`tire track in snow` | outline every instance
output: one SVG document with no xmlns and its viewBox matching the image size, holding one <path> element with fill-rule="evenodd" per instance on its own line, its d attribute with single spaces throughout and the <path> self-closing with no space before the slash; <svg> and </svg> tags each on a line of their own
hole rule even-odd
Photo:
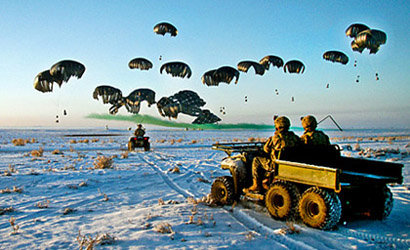
<svg viewBox="0 0 410 250">
<path fill-rule="evenodd" d="M 224 209 L 234 218 L 246 227 L 251 230 L 255 231 L 261 235 L 264 235 L 286 246 L 290 249 L 300 249 L 313 250 L 317 249 L 310 246 L 304 243 L 305 242 L 295 240 L 290 238 L 285 236 L 287 235 L 282 235 L 278 234 L 271 228 L 258 221 L 257 219 L 248 214 L 247 214 L 240 209 L 234 209 L 231 213 L 224 206 Z"/>
<path fill-rule="evenodd" d="M 143 157 L 139 155 L 140 159 L 149 165 L 161 178 L 170 188 L 174 190 L 178 193 L 184 196 L 185 198 L 192 197 L 194 198 L 195 196 L 190 192 L 181 188 L 168 177 L 161 168 L 154 163 Z M 163 158 L 160 155 L 161 159 Z"/>
<path fill-rule="evenodd" d="M 410 247 L 410 239 L 404 239 L 400 238 L 383 236 L 374 234 L 359 232 L 353 229 L 343 228 L 345 227 L 339 227 L 339 231 L 345 235 L 347 235 L 360 239 L 367 241 L 367 242 L 382 245 L 386 245 L 386 247 L 391 248 L 389 247 L 396 249 L 409 249 Z"/>
<path fill-rule="evenodd" d="M 210 177 L 205 176 L 203 172 L 208 170 L 209 166 L 202 167 L 204 168 L 198 171 L 197 167 L 204 164 L 200 164 L 209 161 L 209 159 L 202 159 L 203 155 L 199 156 L 201 159 L 192 160 L 192 155 L 188 156 L 171 154 L 167 152 L 156 151 L 155 154 L 151 154 L 150 156 L 146 155 L 144 162 L 151 161 L 159 160 L 164 162 L 166 161 L 165 165 L 160 163 L 156 165 L 161 172 L 173 183 L 183 190 L 189 192 L 188 190 L 193 190 L 191 197 L 200 197 L 208 195 L 200 188 L 198 190 L 198 185 L 203 185 L 203 183 L 211 182 Z M 170 174 L 174 168 L 178 168 L 180 172 L 177 174 Z M 175 183 L 183 183 L 183 187 Z"/>
<path fill-rule="evenodd" d="M 302 242 L 294 240 L 290 238 L 283 235 L 279 235 L 275 233 L 273 229 L 272 229 L 260 222 L 255 218 L 247 214 L 240 209 L 235 209 L 232 213 L 227 207 L 223 207 L 223 210 L 237 222 L 242 225 L 250 231 L 254 231 L 261 235 L 265 235 L 272 239 L 285 245 L 291 249 L 304 249 L 311 250 L 316 249 Z M 182 195 L 186 198 L 191 197 L 196 198 L 193 194 L 188 191 L 181 188 L 165 174 L 163 170 L 158 166 L 144 157 L 140 156 L 141 160 L 150 165 L 152 169 L 156 171 L 159 175 L 169 187 Z M 162 154 L 153 156 L 156 158 L 163 159 Z"/>
<path fill-rule="evenodd" d="M 264 223 L 251 215 L 246 213 L 239 205 L 234 209 L 227 207 L 221 208 L 231 217 L 245 228 L 272 239 L 292 249 L 316 249 L 307 243 L 293 239 L 284 235 L 277 234 L 274 229 Z M 346 237 L 352 237 L 363 240 L 371 244 L 376 244 L 382 247 L 393 247 L 397 249 L 408 249 L 410 246 L 410 239 L 405 239 L 397 238 L 358 232 L 347 228 L 339 227 L 339 233 Z M 180 188 L 166 173 L 166 172 L 157 165 L 149 160 L 144 158 L 142 160 L 151 166 L 160 176 L 168 186 L 185 197 L 196 197 L 187 190 Z M 177 156 L 159 152 L 155 152 L 154 158 L 165 161 Z M 179 178 L 175 180 L 181 179 Z"/>
<path fill-rule="evenodd" d="M 334 232 L 346 238 L 350 237 L 354 238 L 358 240 L 362 240 L 370 244 L 374 244 L 378 246 L 383 249 L 410 249 L 410 239 L 393 237 L 385 236 L 363 232 L 359 232 L 353 229 L 346 228 L 340 225 L 339 224 L 338 230 Z M 276 234 L 272 228 L 266 225 L 261 221 L 251 215 L 245 213 L 243 209 L 239 209 L 237 205 L 233 211 L 233 215 L 235 218 L 235 213 L 239 213 L 240 218 L 238 220 L 243 222 L 249 219 L 255 220 L 247 228 L 251 228 L 253 224 L 260 225 L 261 230 L 257 229 L 256 231 L 259 233 L 263 232 L 270 236 L 275 236 L 271 238 L 276 240 L 281 239 L 281 235 Z M 292 249 L 297 246 L 294 246 L 286 244 L 286 245 L 291 247 Z M 228 210 L 226 207 L 222 208 L 228 211 L 233 209 Z M 298 244 L 303 242 L 296 241 Z M 312 249 L 310 246 L 306 249 Z M 305 248 L 294 248 L 296 249 L 303 249 Z M 288 238 L 290 241 L 295 240 Z M 286 242 L 279 241 L 284 244 Z M 312 229 L 313 230 L 319 230 L 317 229 Z"/>
<path fill-rule="evenodd" d="M 239 206 L 232 210 L 231 207 L 226 207 L 221 208 L 237 222 L 249 230 L 272 239 L 292 249 L 317 249 L 301 241 L 295 240 L 285 235 L 277 234 L 274 229 L 266 225 L 261 221 L 251 215 L 246 213 L 244 209 Z M 385 245 L 386 247 L 393 246 L 399 249 L 407 249 L 410 245 L 410 240 L 369 234 L 348 230 L 350 229 L 339 228 L 341 234 L 345 236 L 349 236 L 360 239 L 372 244 Z M 152 167 L 152 169 L 156 171 L 167 185 L 174 190 L 182 195 L 186 198 L 195 196 L 187 190 L 180 188 L 166 173 L 166 172 L 157 165 L 149 160 L 140 156 L 142 160 Z M 154 158 L 165 161 L 170 158 L 174 158 L 176 156 L 165 153 L 155 152 Z M 181 179 L 179 178 L 175 180 Z"/>
</svg>

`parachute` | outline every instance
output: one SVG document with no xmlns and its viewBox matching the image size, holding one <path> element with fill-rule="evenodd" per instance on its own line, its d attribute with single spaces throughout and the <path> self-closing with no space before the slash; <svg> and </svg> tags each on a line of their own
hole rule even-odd
<svg viewBox="0 0 410 250">
<path fill-rule="evenodd" d="M 139 112 L 140 107 L 140 103 L 143 101 L 147 101 L 149 107 L 153 104 L 155 103 L 155 93 L 153 90 L 149 89 L 141 88 L 143 89 L 137 89 L 133 91 L 126 97 L 125 98 L 125 106 L 128 111 L 128 112 L 136 114 Z"/>
<path fill-rule="evenodd" d="M 50 70 L 46 70 L 41 72 L 35 77 L 34 84 L 34 88 L 39 91 L 44 93 L 53 91 L 53 84 L 56 83 L 61 87 L 62 83 L 68 81 L 71 76 L 76 76 L 79 80 L 85 71 L 85 66 L 78 62 L 70 60 L 65 60 L 58 62 L 51 67 Z"/>
<path fill-rule="evenodd" d="M 216 71 L 216 69 L 212 70 L 210 70 L 204 73 L 202 77 L 201 76 L 201 81 L 208 86 L 218 86 L 219 84 L 219 82 L 213 79 L 213 76 Z"/>
<path fill-rule="evenodd" d="M 121 90 L 114 87 L 105 85 L 101 85 L 96 88 L 93 93 L 93 98 L 99 101 L 98 96 L 102 97 L 102 100 L 104 104 L 108 103 L 112 105 L 109 110 L 109 114 L 115 115 L 122 106 L 125 106 L 128 112 L 135 114 L 138 114 L 140 109 L 140 103 L 143 101 L 147 101 L 149 107 L 155 103 L 155 92 L 149 89 L 137 89 L 131 92 L 127 97 L 123 97 Z"/>
<path fill-rule="evenodd" d="M 109 114 L 115 115 L 118 111 L 125 103 L 122 94 L 121 90 L 117 89 L 117 88 L 105 85 L 97 86 L 93 93 L 93 98 L 99 101 L 98 96 L 102 97 L 102 100 L 104 104 L 108 104 L 106 103 L 112 104 L 112 105 L 109 110 Z"/>
<path fill-rule="evenodd" d="M 379 50 L 381 45 L 385 44 L 387 40 L 387 36 L 385 32 L 378 30 L 369 28 L 369 27 L 363 24 L 352 24 L 345 31 L 346 35 L 355 39 L 351 43 L 351 47 L 353 51 L 358 51 L 356 52 L 362 53 L 364 49 L 369 49 L 371 54 L 376 54 Z"/>
<path fill-rule="evenodd" d="M 184 113 L 189 115 L 198 116 L 201 112 L 200 106 L 201 107 L 207 103 L 202 99 L 200 98 L 198 94 L 192 91 L 188 90 L 183 90 L 169 97 L 162 97 L 157 103 L 157 107 L 159 112 L 161 116 L 166 117 L 178 118 L 178 113 Z"/>
<path fill-rule="evenodd" d="M 348 36 L 352 38 L 355 38 L 357 34 L 365 30 L 371 29 L 369 27 L 363 24 L 355 23 L 357 24 L 353 24 L 348 27 L 345 32 L 346 36 Z"/>
<path fill-rule="evenodd" d="M 326 61 L 336 62 L 340 63 L 344 65 L 348 63 L 349 59 L 347 55 L 342 52 L 338 51 L 328 51 L 323 54 L 323 59 L 328 60 Z"/>
<path fill-rule="evenodd" d="M 218 68 L 214 73 L 213 77 L 218 81 L 221 82 L 230 83 L 234 77 L 236 78 L 235 83 L 236 84 L 237 84 L 239 77 L 239 71 L 232 67 L 228 66 L 225 66 Z"/>
<path fill-rule="evenodd" d="M 221 121 L 221 119 L 217 116 L 208 110 L 203 110 L 201 114 L 191 123 L 194 124 L 202 124 L 215 123 L 219 121 Z"/>
<path fill-rule="evenodd" d="M 374 43 L 377 44 L 381 45 L 386 43 L 387 39 L 387 36 L 385 32 L 379 30 L 373 29 L 371 29 L 370 32 L 372 37 L 370 38 L 373 39 Z M 360 33 L 359 34 L 360 36 Z M 372 40 L 371 41 L 372 43 Z"/>
<path fill-rule="evenodd" d="M 198 94 L 192 91 L 188 90 L 183 90 L 171 96 L 167 97 L 162 97 L 157 103 L 157 107 L 159 112 L 161 116 L 166 117 L 173 118 L 177 119 L 179 112 L 187 115 L 199 117 L 196 120 L 197 124 L 210 123 L 216 122 L 219 118 L 215 115 L 208 111 L 208 112 L 201 110 L 201 109 L 206 103 Z"/>
<path fill-rule="evenodd" d="M 264 65 L 265 70 L 269 70 L 270 64 L 272 64 L 272 66 L 275 66 L 279 68 L 283 66 L 284 64 L 283 60 L 280 57 L 272 55 L 270 55 L 263 57 L 259 62 L 263 67 Z"/>
<path fill-rule="evenodd" d="M 305 68 L 304 64 L 300 61 L 296 60 L 290 60 L 292 61 L 288 61 L 284 66 L 284 72 L 295 73 L 301 74 L 304 73 Z"/>
<path fill-rule="evenodd" d="M 123 100 L 121 99 L 123 98 L 121 90 L 118 89 L 114 87 L 106 85 L 103 85 L 96 87 L 93 93 L 93 98 L 99 101 L 98 96 L 102 97 L 102 100 L 104 104 L 108 104 L 107 103 L 111 104 L 115 104 Z"/>
<path fill-rule="evenodd" d="M 382 45 L 386 43 L 387 39 L 387 34 L 382 31 L 373 29 L 369 29 L 363 31 L 356 35 L 355 39 L 352 43 L 352 49 L 361 53 L 365 48 L 366 48 L 370 50 L 369 54 L 376 54 L 380 48 L 380 45 Z"/>
<path fill-rule="evenodd" d="M 247 73 L 250 67 L 253 67 L 255 71 L 255 74 L 263 75 L 265 71 L 265 70 L 264 66 L 263 66 L 257 62 L 249 61 L 240 61 L 237 66 L 238 70 L 243 72 Z"/>
<path fill-rule="evenodd" d="M 53 88 L 53 83 L 58 81 L 51 75 L 49 70 L 44 70 L 46 71 L 41 72 L 35 77 L 34 84 L 34 88 L 39 91 L 44 93 L 47 92 L 52 92 Z"/>
<path fill-rule="evenodd" d="M 188 79 L 189 78 L 190 78 L 192 74 L 192 72 L 189 66 L 186 64 L 182 62 L 170 62 L 163 64 L 160 69 L 160 71 L 161 75 L 164 68 L 166 72 L 174 77 L 179 77 L 184 78 L 186 75 Z"/>
<path fill-rule="evenodd" d="M 199 96 L 196 92 L 189 90 L 182 90 L 184 91 L 180 91 L 173 96 L 173 99 L 178 101 L 182 104 L 188 105 L 192 105 L 200 107 L 204 106 L 206 103 L 203 99 L 199 97 Z"/>
<path fill-rule="evenodd" d="M 168 33 L 172 36 L 176 36 L 178 33 L 178 32 L 177 28 L 173 25 L 169 23 L 165 22 L 162 22 L 155 25 L 153 29 L 155 33 L 159 35 L 163 35 L 163 36 L 167 33 Z"/>
<path fill-rule="evenodd" d="M 133 91 L 126 97 L 127 101 L 127 102 L 131 103 L 138 102 L 147 101 L 149 107 L 153 104 L 155 104 L 155 93 L 153 90 L 146 88 L 140 88 L 142 89 L 137 89 Z"/>
<path fill-rule="evenodd" d="M 153 66 L 153 64 L 148 60 L 144 58 L 135 58 L 130 61 L 128 65 L 130 69 L 134 69 L 147 70 L 151 69 Z"/>
<path fill-rule="evenodd" d="M 351 47 L 353 51 L 359 51 L 357 52 L 362 53 L 363 51 L 366 47 L 365 48 L 365 44 L 360 45 L 358 44 L 353 40 L 351 43 Z"/>
<path fill-rule="evenodd" d="M 63 60 L 59 62 L 58 62 L 51 67 L 50 70 L 50 74 L 57 79 L 57 84 L 61 87 L 62 83 L 64 82 L 68 82 L 71 76 L 75 76 L 79 79 L 80 79 L 85 71 L 85 66 L 82 64 L 78 62 L 71 60 Z"/>
<path fill-rule="evenodd" d="M 220 82 L 224 82 L 228 84 L 232 81 L 234 77 L 236 78 L 235 83 L 236 84 L 237 84 L 239 77 L 239 71 L 232 67 L 228 66 L 223 66 L 215 70 L 210 70 L 205 73 L 204 74 L 201 79 L 203 83 L 207 85 L 208 86 L 218 86 Z"/>
</svg>

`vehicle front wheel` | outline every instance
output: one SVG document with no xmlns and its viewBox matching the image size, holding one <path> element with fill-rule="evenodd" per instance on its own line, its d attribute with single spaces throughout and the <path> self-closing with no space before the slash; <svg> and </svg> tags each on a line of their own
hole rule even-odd
<svg viewBox="0 0 410 250">
<path fill-rule="evenodd" d="M 134 145 L 132 141 L 129 141 L 128 144 L 128 151 L 130 151 L 134 150 Z"/>
<path fill-rule="evenodd" d="M 220 177 L 217 177 L 213 182 L 211 188 L 211 196 L 214 201 L 218 204 L 223 205 L 228 205 L 232 204 L 235 199 L 235 195 L 233 178 L 230 176 L 224 176 Z"/>
<path fill-rule="evenodd" d="M 339 197 L 333 191 L 329 191 L 315 187 L 313 187 L 308 189 L 303 193 L 299 203 L 299 214 L 304 223 L 309 226 L 315 228 L 326 230 L 333 228 L 339 221 L 341 216 L 341 203 Z"/>
<path fill-rule="evenodd" d="M 273 218 L 281 220 L 293 219 L 297 211 L 300 195 L 298 188 L 293 184 L 288 182 L 282 181 L 278 181 L 273 183 L 267 192 L 265 196 L 265 204 L 268 211 Z"/>
</svg>

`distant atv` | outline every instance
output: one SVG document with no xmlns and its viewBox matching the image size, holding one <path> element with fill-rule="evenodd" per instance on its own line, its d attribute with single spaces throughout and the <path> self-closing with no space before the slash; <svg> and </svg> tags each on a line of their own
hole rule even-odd
<svg viewBox="0 0 410 250">
<path fill-rule="evenodd" d="M 368 215 L 374 219 L 383 219 L 390 215 L 393 205 L 393 197 L 387 183 L 402 183 L 402 164 L 340 156 L 340 149 L 337 145 L 323 146 L 303 146 L 283 149 L 273 164 L 274 171 L 267 173 L 263 181 L 264 190 L 260 193 L 243 193 L 243 189 L 252 185 L 252 161 L 255 156 L 264 155 L 262 142 L 257 143 L 234 143 L 214 144 L 213 149 L 224 151 L 229 155 L 221 161 L 221 168 L 230 170 L 231 176 L 216 177 L 211 188 L 211 196 L 218 203 L 223 205 L 232 203 L 241 197 L 260 202 L 262 201 L 273 218 L 281 220 L 292 220 L 299 218 L 308 226 L 325 230 L 333 228 L 339 221 L 342 216 L 347 216 L 358 213 Z"/>
<path fill-rule="evenodd" d="M 143 147 L 145 152 L 150 150 L 150 146 L 149 137 L 145 136 L 141 136 L 139 137 L 131 137 L 128 142 L 128 149 L 129 151 L 133 151 L 136 148 Z"/>
</svg>

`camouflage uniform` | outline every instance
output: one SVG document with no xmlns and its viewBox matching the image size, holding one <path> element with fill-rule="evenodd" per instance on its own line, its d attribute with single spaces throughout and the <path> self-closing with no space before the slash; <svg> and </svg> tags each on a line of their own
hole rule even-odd
<svg viewBox="0 0 410 250">
<path fill-rule="evenodd" d="M 315 130 L 310 132 L 306 131 L 304 133 L 301 137 L 301 139 L 305 144 L 312 145 L 330 145 L 329 137 L 324 133 L 321 131 Z"/>
<path fill-rule="evenodd" d="M 141 125 L 138 125 L 136 130 L 134 131 L 134 135 L 137 137 L 143 137 L 145 135 L 145 131 L 142 127 Z"/>
<path fill-rule="evenodd" d="M 272 165 L 272 160 L 277 158 L 277 153 L 282 149 L 286 147 L 293 147 L 299 145 L 301 142 L 300 138 L 291 131 L 286 131 L 278 132 L 280 131 L 275 131 L 274 135 L 268 139 L 264 146 L 263 150 L 270 156 L 268 157 L 258 156 L 253 159 L 252 166 L 252 172 L 253 178 L 259 179 L 262 173 L 260 172 L 268 171 L 272 171 L 273 163 Z"/>
<path fill-rule="evenodd" d="M 329 137 L 321 131 L 316 130 L 317 124 L 315 117 L 309 115 L 302 118 L 302 126 L 304 127 L 305 131 L 301 138 L 304 143 L 310 145 L 330 145 Z"/>
</svg>

